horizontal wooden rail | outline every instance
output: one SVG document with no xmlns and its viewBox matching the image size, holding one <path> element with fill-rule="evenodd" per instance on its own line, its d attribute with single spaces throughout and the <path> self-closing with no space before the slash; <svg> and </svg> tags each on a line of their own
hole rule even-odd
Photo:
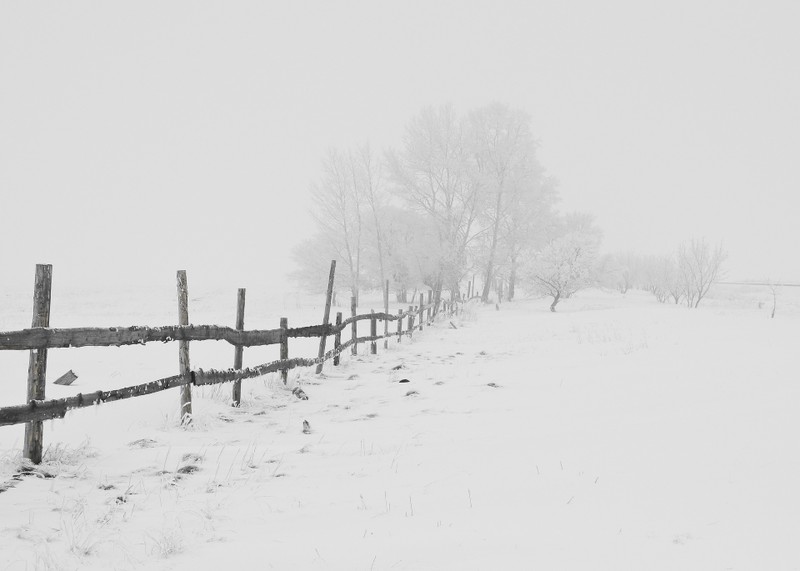
<svg viewBox="0 0 800 571">
<path fill-rule="evenodd" d="M 186 375 L 176 375 L 137 385 L 105 391 L 98 391 L 59 399 L 33 400 L 26 404 L 0 408 L 0 426 L 63 418 L 68 410 L 137 397 L 191 384 L 202 386 L 249 379 L 302 366 L 314 366 L 337 356 L 354 345 L 394 337 L 396 333 L 379 335 L 369 335 L 348 340 L 320 357 L 284 359 L 242 369 L 214 370 L 195 370 Z M 82 328 L 62 329 L 36 328 L 0 333 L 0 350 L 24 350 L 46 348 L 131 345 L 152 342 L 223 340 L 237 346 L 250 346 L 276 344 L 281 342 L 282 329 L 244 331 L 222 326 L 182 326 L 109 328 Z M 338 333 L 354 322 L 373 319 L 393 321 L 419 314 L 421 309 L 392 315 L 385 313 L 355 315 L 338 325 L 318 325 L 287 329 L 286 334 L 290 337 L 316 337 Z M 422 322 L 413 325 L 413 329 L 422 329 Z"/>
<path fill-rule="evenodd" d="M 192 383 L 192 378 L 176 375 L 147 383 L 124 388 L 78 395 L 71 397 L 42 401 L 33 400 L 29 404 L 0 408 L 0 426 L 10 425 L 33 421 L 40 421 L 58 418 L 63 418 L 69 409 L 81 408 L 103 403 L 146 395 Z"/>
<path fill-rule="evenodd" d="M 68 410 L 87 407 L 103 403 L 142 396 L 189 384 L 201 386 L 254 378 L 282 370 L 287 370 L 302 366 L 312 366 L 330 359 L 344 351 L 355 343 L 362 343 L 385 338 L 381 336 L 368 336 L 352 339 L 327 352 L 320 358 L 298 358 L 279 360 L 239 370 L 234 369 L 222 370 L 193 370 L 188 377 L 177 375 L 142 384 L 106 391 L 100 391 L 63 398 L 43 401 L 32 401 L 27 404 L 0 408 L 0 426 L 12 425 L 27 422 L 63 418 Z"/>
<path fill-rule="evenodd" d="M 0 332 L 0 350 L 32 350 L 36 349 L 120 346 L 144 344 L 151 342 L 192 341 L 223 340 L 235 346 L 247 347 L 280 344 L 282 329 L 258 330 L 239 330 L 224 326 L 206 325 L 170 326 L 157 327 L 140 326 L 101 328 L 32 328 L 18 331 Z M 289 338 L 308 337 L 320 337 L 324 335 L 332 335 L 343 330 L 353 322 L 373 319 L 392 321 L 404 318 L 407 314 L 395 315 L 382 313 L 357 315 L 344 320 L 341 325 L 315 325 L 288 329 L 287 334 Z"/>
</svg>

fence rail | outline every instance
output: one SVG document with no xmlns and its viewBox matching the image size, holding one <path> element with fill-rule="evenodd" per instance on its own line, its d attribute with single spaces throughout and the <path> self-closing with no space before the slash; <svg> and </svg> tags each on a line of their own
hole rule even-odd
<svg viewBox="0 0 800 571">
<path fill-rule="evenodd" d="M 240 330 L 225 326 L 211 325 L 198 325 L 176 326 L 168 325 L 157 327 L 139 326 L 100 328 L 47 328 L 39 327 L 7 332 L 0 332 L 0 350 L 25 350 L 65 348 L 122 346 L 144 344 L 153 342 L 190 341 L 206 341 L 210 340 L 225 341 L 234 346 L 249 347 L 279 344 L 284 337 L 284 330 L 279 328 L 266 330 Z M 303 338 L 329 336 L 341 331 L 354 322 L 373 319 L 373 314 L 363 314 L 344 320 L 341 325 L 314 325 L 287 329 L 285 335 L 290 338 Z M 407 312 L 401 315 L 394 315 L 383 313 L 374 313 L 376 320 L 393 321 L 407 317 Z"/>
<path fill-rule="evenodd" d="M 293 368 L 317 366 L 317 373 L 321 372 L 321 365 L 332 358 L 338 366 L 340 354 L 350 349 L 355 356 L 358 344 L 371 343 L 371 353 L 377 353 L 377 340 L 384 339 L 386 348 L 390 338 L 401 340 L 403 335 L 411 336 L 414 330 L 422 330 L 425 324 L 431 324 L 439 314 L 450 315 L 458 311 L 460 300 L 449 301 L 433 300 L 430 291 L 427 305 L 420 294 L 420 304 L 394 314 L 388 313 L 388 281 L 384 293 L 385 312 L 356 314 L 355 298 L 351 304 L 352 316 L 343 320 L 341 313 L 337 313 L 335 325 L 328 323 L 331 294 L 330 287 L 323 324 L 291 328 L 286 327 L 286 320 L 282 317 L 280 329 L 246 330 L 215 325 L 170 325 L 158 327 L 139 326 L 100 328 L 53 328 L 38 326 L 18 331 L 0 332 L 0 350 L 30 350 L 32 354 L 45 353 L 48 349 L 140 345 L 153 342 L 180 342 L 181 346 L 191 341 L 226 341 L 238 349 L 234 369 L 183 369 L 181 374 L 118 389 L 85 393 L 58 399 L 30 398 L 26 404 L 0 408 L 0 426 L 28 423 L 28 428 L 49 419 L 64 418 L 69 410 L 147 395 L 174 388 L 188 391 L 192 385 L 202 386 L 233 382 L 235 387 L 243 380 L 280 372 L 285 382 L 287 372 Z M 242 369 L 239 354 L 244 347 L 281 344 L 281 359 Z M 317 338 L 321 339 L 319 356 L 311 358 L 288 358 L 288 338 Z M 360 321 L 370 321 L 370 335 L 358 337 L 356 325 Z M 179 272 L 179 301 L 186 287 L 185 276 Z M 334 347 L 324 353 L 324 340 L 334 335 Z M 352 338 L 342 343 L 340 335 L 350 327 Z M 41 462 L 41 449 L 38 454 L 24 456 L 36 463 Z M 384 334 L 377 335 L 377 321 L 384 321 Z M 397 331 L 389 333 L 389 321 L 397 321 Z M 244 289 L 239 289 L 239 304 L 243 311 Z M 233 405 L 238 406 L 237 390 L 233 390 Z M 332 281 L 336 262 L 332 262 L 329 287 Z M 185 403 L 182 395 L 181 405 L 183 414 Z M 407 319 L 407 328 L 403 328 L 403 319 Z M 38 325 L 35 315 L 34 324 Z"/>
</svg>

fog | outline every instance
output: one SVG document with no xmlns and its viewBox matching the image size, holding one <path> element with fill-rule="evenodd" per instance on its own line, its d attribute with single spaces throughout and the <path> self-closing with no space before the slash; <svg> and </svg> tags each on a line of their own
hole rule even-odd
<svg viewBox="0 0 800 571">
<path fill-rule="evenodd" d="M 165 2 L 78 3 L 2 3 L 0 11 L 0 287 L 32 284 L 35 263 L 53 263 L 55 281 L 62 286 L 173 284 L 176 269 L 188 269 L 190 282 L 231 287 L 282 286 L 291 267 L 290 248 L 312 232 L 308 186 L 318 179 L 325 150 L 369 142 L 378 149 L 401 144 L 405 123 L 424 106 L 451 103 L 461 111 L 498 101 L 530 113 L 542 164 L 559 181 L 560 209 L 591 212 L 604 232 L 603 250 L 669 253 L 681 241 L 697 235 L 726 244 L 729 278 L 800 280 L 798 206 L 800 139 L 800 74 L 797 69 L 799 8 L 795 2 L 672 2 L 657 7 L 640 3 L 444 2 L 368 3 Z"/>
</svg>

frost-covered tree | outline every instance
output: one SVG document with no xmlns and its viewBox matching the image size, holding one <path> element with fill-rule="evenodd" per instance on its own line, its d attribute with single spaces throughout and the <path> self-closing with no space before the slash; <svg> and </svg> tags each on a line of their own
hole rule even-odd
<svg viewBox="0 0 800 571">
<path fill-rule="evenodd" d="M 591 285 L 594 280 L 594 270 L 599 248 L 600 238 L 598 233 L 579 228 L 571 230 L 547 244 L 533 259 L 527 274 L 527 281 L 533 292 L 554 298 L 549 309 L 555 313 L 557 305 L 562 298 L 568 298 L 578 291 Z"/>
<path fill-rule="evenodd" d="M 437 300 L 443 287 L 448 287 L 458 292 L 458 282 L 463 277 L 467 263 L 467 250 L 477 231 L 476 219 L 479 213 L 479 189 L 473 169 L 464 121 L 459 118 L 450 105 L 437 108 L 426 108 L 408 123 L 401 148 L 388 154 L 388 164 L 396 195 L 414 212 L 425 218 L 433 233 L 435 242 L 430 244 L 430 251 L 437 256 L 436 271 L 427 284 L 434 290 Z"/>
<path fill-rule="evenodd" d="M 479 189 L 484 198 L 479 220 L 483 224 L 485 248 L 483 252 L 483 282 L 482 301 L 487 302 L 490 290 L 498 269 L 511 255 L 510 248 L 517 244 L 503 242 L 503 238 L 516 239 L 520 236 L 513 232 L 513 222 L 520 222 L 519 217 L 514 221 L 510 220 L 515 207 L 519 206 L 526 194 L 536 190 L 541 186 L 543 171 L 536 158 L 535 142 L 530 129 L 530 116 L 519 110 L 514 110 L 502 104 L 496 103 L 475 110 L 468 115 L 469 136 Z"/>
<path fill-rule="evenodd" d="M 677 262 L 678 273 L 687 305 L 691 308 L 696 308 L 707 294 L 711 286 L 721 275 L 722 267 L 727 255 L 721 244 L 713 247 L 707 242 L 705 238 L 697 239 L 692 238 L 688 243 L 683 243 L 678 247 Z"/>
<path fill-rule="evenodd" d="M 313 201 L 312 215 L 317 223 L 318 232 L 295 249 L 295 260 L 300 268 L 294 275 L 302 285 L 310 286 L 309 279 L 320 270 L 315 260 L 317 251 L 332 253 L 339 262 L 337 274 L 345 271 L 351 295 L 358 297 L 363 280 L 362 260 L 366 233 L 367 205 L 364 194 L 364 186 L 358 163 L 352 154 L 331 149 L 323 162 L 322 175 L 320 182 L 311 186 Z M 320 282 L 325 279 L 328 271 L 321 271 Z"/>
</svg>

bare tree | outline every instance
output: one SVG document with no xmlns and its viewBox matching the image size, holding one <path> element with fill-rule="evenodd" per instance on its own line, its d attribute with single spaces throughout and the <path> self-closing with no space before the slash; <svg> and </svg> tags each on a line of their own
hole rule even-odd
<svg viewBox="0 0 800 571">
<path fill-rule="evenodd" d="M 712 248 L 704 238 L 698 239 L 693 238 L 687 243 L 681 244 L 678 249 L 677 261 L 678 273 L 688 308 L 697 308 L 710 289 L 711 285 L 720 277 L 723 263 L 728 256 L 721 244 Z"/>
<path fill-rule="evenodd" d="M 337 259 L 342 260 L 344 268 L 348 272 L 351 295 L 358 297 L 362 282 L 362 243 L 364 236 L 362 184 L 359 184 L 357 169 L 352 154 L 331 150 L 323 163 L 323 173 L 320 183 L 312 186 L 312 194 L 314 201 L 312 212 L 322 237 L 315 237 L 316 242 L 328 240 L 328 248 L 337 252 Z"/>
<path fill-rule="evenodd" d="M 430 249 L 438 255 L 437 268 L 428 285 L 434 289 L 437 299 L 444 284 L 456 291 L 467 264 L 467 248 L 475 236 L 479 204 L 478 185 L 471 166 L 463 122 L 449 105 L 437 108 L 426 108 L 408 123 L 401 151 L 388 153 L 389 168 L 396 192 L 415 211 L 427 218 L 434 230 L 436 243 Z"/>
<path fill-rule="evenodd" d="M 767 280 L 767 286 L 771 292 L 773 304 L 772 305 L 771 318 L 775 318 L 777 300 L 778 284 L 771 280 Z"/>
<path fill-rule="evenodd" d="M 513 190 L 541 175 L 542 170 L 535 158 L 535 145 L 530 129 L 530 119 L 523 111 L 513 110 L 502 104 L 496 103 L 469 113 L 470 142 L 481 189 L 486 196 L 481 218 L 487 232 L 487 250 L 485 254 L 484 283 L 481 299 L 487 303 L 498 262 L 498 251 L 502 237 L 501 230 L 506 224 L 511 210 Z"/>
</svg>

